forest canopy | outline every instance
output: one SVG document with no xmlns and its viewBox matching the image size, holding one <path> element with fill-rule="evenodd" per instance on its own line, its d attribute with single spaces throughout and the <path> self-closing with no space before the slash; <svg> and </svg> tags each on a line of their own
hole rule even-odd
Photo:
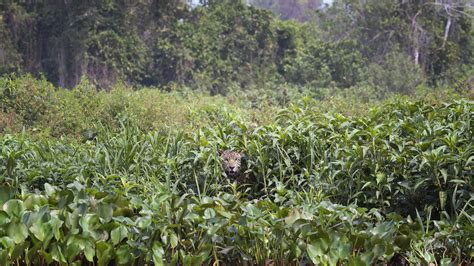
<svg viewBox="0 0 474 266">
<path fill-rule="evenodd" d="M 321 5 L 321 1 L 249 1 L 254 5 L 249 5 L 243 1 L 202 1 L 201 5 L 193 7 L 186 1 L 143 0 L 133 1 L 15 1 L 8 0 L 0 2 L 0 74 L 15 72 L 43 75 L 55 85 L 70 88 L 76 86 L 84 75 L 100 88 L 108 88 L 118 81 L 124 81 L 134 85 L 156 86 L 165 89 L 184 86 L 214 94 L 227 94 L 229 86 L 245 90 L 253 86 L 291 84 L 313 88 L 326 87 L 350 87 L 361 83 L 370 85 L 384 91 L 406 92 L 421 84 L 453 83 L 472 75 L 474 43 L 473 20 L 473 6 L 462 0 L 410 1 L 406 0 L 364 1 L 335 0 L 331 5 Z M 305 9 L 303 13 L 294 10 Z"/>
</svg>

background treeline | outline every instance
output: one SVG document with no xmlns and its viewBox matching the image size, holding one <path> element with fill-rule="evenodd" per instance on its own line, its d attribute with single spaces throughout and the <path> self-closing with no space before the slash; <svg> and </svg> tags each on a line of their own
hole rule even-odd
<svg viewBox="0 0 474 266">
<path fill-rule="evenodd" d="M 247 3 L 254 5 L 258 7 L 268 9 L 270 10 L 281 18 L 285 20 L 292 19 L 299 21 L 307 21 L 311 19 L 313 14 L 316 10 L 321 8 L 325 1 L 319 0 L 247 0 Z"/>
<path fill-rule="evenodd" d="M 157 86 L 169 90 L 185 86 L 214 94 L 226 94 L 231 90 L 243 90 L 254 87 L 281 90 L 283 84 L 293 84 L 302 87 L 348 87 L 363 84 L 385 91 L 407 92 L 425 81 L 430 85 L 467 79 L 472 73 L 474 42 L 472 5 L 463 0 L 429 1 L 372 1 L 337 0 L 332 5 L 319 8 L 321 1 L 274 1 L 271 5 L 263 1 L 249 1 L 258 6 L 268 8 L 280 14 L 283 19 L 294 18 L 305 23 L 277 18 L 272 12 L 238 1 L 207 1 L 193 9 L 186 1 L 146 0 L 126 1 L 59 1 L 55 0 L 33 1 L 17 1 L 5 0 L 0 3 L 0 74 L 13 72 L 43 75 L 54 84 L 63 87 L 75 87 L 84 75 L 101 88 L 107 88 L 119 81 L 125 81 L 134 85 Z M 306 11 L 293 14 L 281 11 L 290 6 Z"/>
</svg>

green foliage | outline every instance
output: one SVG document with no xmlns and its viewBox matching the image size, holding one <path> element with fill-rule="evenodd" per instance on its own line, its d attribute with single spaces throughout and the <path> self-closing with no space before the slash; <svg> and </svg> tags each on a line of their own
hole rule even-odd
<svg viewBox="0 0 474 266">
<path fill-rule="evenodd" d="M 334 43 L 327 43 L 319 40 L 312 40 L 307 42 L 294 58 L 285 66 L 287 80 L 296 84 L 307 85 L 318 87 L 326 87 L 333 85 L 340 87 L 348 87 L 356 84 L 361 81 L 363 66 L 363 60 L 359 52 L 355 49 L 354 43 L 346 41 Z"/>
<path fill-rule="evenodd" d="M 386 92 L 391 92 L 408 93 L 413 91 L 418 85 L 423 84 L 425 80 L 423 72 L 419 66 L 414 63 L 411 59 L 404 54 L 399 52 L 392 52 L 385 55 L 385 57 L 381 63 L 374 63 L 369 66 L 367 72 L 367 82 L 374 87 Z"/>
<path fill-rule="evenodd" d="M 379 1 L 373 0 L 361 2 L 355 2 L 347 0 L 337 0 L 323 12 L 318 13 L 320 24 L 326 38 L 334 41 L 347 40 L 355 41 L 358 45 L 357 49 L 367 61 L 376 64 L 398 49 L 419 66 L 432 84 L 442 81 L 452 81 L 456 72 L 464 72 L 463 68 L 472 68 L 473 37 L 472 30 L 472 10 L 465 1 L 453 1 L 441 4 L 436 1 L 413 2 L 401 1 Z"/>
<path fill-rule="evenodd" d="M 121 37 L 115 32 L 111 30 L 106 30 L 93 35 L 88 41 L 87 47 L 88 76 L 94 80 L 109 82 L 109 84 L 100 84 L 105 87 L 111 87 L 118 80 L 126 80 L 132 82 L 139 82 L 143 79 L 144 71 L 146 64 L 146 47 L 138 37 L 133 35 L 125 37 Z"/>
<path fill-rule="evenodd" d="M 0 43 L 0 74 L 2 74 L 20 70 L 21 63 L 21 57 L 14 45 L 10 33 L 7 29 L 3 20 L 4 13 L 0 11 L 0 39 L 2 40 Z"/>
<path fill-rule="evenodd" d="M 48 112 L 53 101 L 52 96 L 54 92 L 54 88 L 51 84 L 44 80 L 37 81 L 30 76 L 22 79 L 13 77 L 0 78 L 0 95 L 1 111 L 4 113 L 15 113 L 19 123 L 30 127 L 35 121 L 44 119 L 44 117 L 48 115 Z"/>
<path fill-rule="evenodd" d="M 221 97 L 212 97 L 189 91 L 178 93 L 164 93 L 152 88 L 146 88 L 135 91 L 123 84 L 118 84 L 107 92 L 98 90 L 96 85 L 84 78 L 77 86 L 70 90 L 56 89 L 48 82 L 43 79 L 37 80 L 30 76 L 17 77 L 13 76 L 0 77 L 0 132 L 19 132 L 23 130 L 40 135 L 57 137 L 66 136 L 80 140 L 92 138 L 100 131 L 107 130 L 114 131 L 118 130 L 124 120 L 132 121 L 133 125 L 145 130 L 173 131 L 178 128 L 190 128 L 209 123 L 209 119 L 206 114 L 198 118 L 192 116 L 193 110 L 217 108 L 218 105 L 227 105 L 232 110 L 241 110 L 248 106 L 240 98 L 233 104 Z M 257 121 L 263 121 L 263 117 Z"/>
<path fill-rule="evenodd" d="M 213 94 L 226 94 L 226 83 L 235 82 L 242 88 L 248 88 L 249 84 L 258 82 L 261 78 L 270 75 L 273 71 L 274 35 L 272 25 L 272 19 L 269 13 L 261 10 L 246 6 L 238 1 L 216 1 L 205 7 L 196 8 L 190 16 L 182 21 L 173 22 L 171 29 L 163 33 L 163 38 L 158 39 L 154 51 L 154 65 L 157 72 L 154 76 L 157 84 L 164 85 L 174 81 L 180 84 L 188 84 L 192 87 L 196 87 L 193 81 L 197 81 L 197 86 L 207 86 L 203 88 Z"/>
<path fill-rule="evenodd" d="M 46 78 L 3 76 L 0 80 L 0 261 L 21 264 L 175 265 L 228 264 L 356 264 L 473 264 L 473 195 L 474 155 L 472 118 L 474 103 L 466 98 L 471 97 L 472 24 L 462 2 L 454 1 L 455 6 L 442 8 L 433 2 L 336 1 L 305 24 L 274 19 L 269 12 L 235 1 L 204 1 L 205 5 L 189 10 L 184 1 L 84 1 L 0 2 L 0 73 L 21 70 L 37 74 L 44 72 Z M 227 149 L 244 151 L 249 184 L 240 184 L 224 175 L 218 151 Z M 432 82 L 458 80 L 453 90 L 434 90 L 423 83 L 425 79 Z M 156 85 L 169 92 L 162 92 L 153 87 L 134 90 L 125 83 Z M 57 89 L 48 80 L 71 90 Z M 452 24 L 445 39 L 445 25 Z M 292 1 L 307 4 L 315 1 Z"/>
<path fill-rule="evenodd" d="M 288 106 L 305 96 L 310 96 L 321 112 L 341 113 L 352 116 L 363 116 L 368 114 L 370 108 L 381 103 L 385 99 L 396 99 L 400 96 L 366 85 L 361 85 L 347 89 L 315 89 L 311 87 L 299 87 L 289 84 L 283 86 L 271 81 L 266 82 L 261 89 L 253 87 L 244 92 L 240 91 L 237 85 L 228 89 L 227 97 L 211 96 L 189 90 L 162 92 L 153 88 L 143 88 L 135 90 L 124 84 L 117 84 L 107 92 L 99 90 L 92 82 L 85 78 L 74 88 L 70 90 L 56 89 L 44 79 L 37 80 L 30 76 L 6 76 L 0 79 L 0 132 L 18 133 L 24 130 L 35 135 L 59 137 L 66 136 L 80 140 L 92 138 L 100 132 L 105 130 L 118 131 L 124 119 L 143 130 L 157 130 L 161 132 L 175 131 L 176 129 L 191 130 L 218 122 L 223 122 L 221 112 L 237 113 L 245 121 L 261 125 L 273 122 L 279 108 Z M 449 90 L 434 90 L 420 86 L 417 91 L 411 93 L 408 97 L 436 104 L 449 99 L 467 97 L 473 93 L 463 88 L 457 92 Z"/>
<path fill-rule="evenodd" d="M 61 87 L 75 87 L 84 75 L 100 89 L 108 89 L 118 82 L 157 86 L 167 90 L 190 88 L 213 94 L 229 95 L 236 90 L 246 91 L 254 87 L 262 87 L 268 80 L 280 87 L 287 83 L 314 87 L 352 87 L 365 80 L 365 73 L 372 74 L 372 80 L 404 74 L 402 64 L 412 61 L 406 69 L 411 73 L 408 88 L 415 81 L 423 81 L 412 76 L 419 74 L 433 85 L 442 82 L 451 84 L 472 71 L 473 45 L 471 12 L 462 1 L 455 1 L 444 9 L 431 0 L 425 3 L 392 1 L 388 3 L 377 1 L 354 3 L 342 0 L 321 9 L 318 1 L 258 1 L 255 5 L 291 13 L 306 23 L 278 20 L 268 11 L 244 4 L 244 1 L 207 1 L 204 5 L 193 8 L 186 7 L 185 1 L 168 1 L 154 0 L 130 3 L 109 1 L 93 3 L 73 2 L 10 2 L 2 4 L 0 12 L 0 73 L 25 71 L 39 76 L 42 72 L 48 80 Z M 406 92 L 401 81 L 392 79 L 388 84 L 376 84 L 382 87 Z M 302 14 L 302 7 L 316 12 Z M 269 91 L 275 88 L 265 87 Z"/>
<path fill-rule="evenodd" d="M 79 262 L 141 264 L 153 262 L 180 263 L 265 263 L 272 260 L 276 263 L 299 263 L 306 260 L 316 264 L 356 263 L 363 264 L 387 262 L 398 255 L 413 263 L 471 263 L 472 257 L 473 173 L 472 116 L 474 105 L 470 100 L 454 101 L 436 106 L 420 102 L 394 101 L 381 108 L 374 108 L 368 116 L 351 118 L 338 114 L 322 114 L 316 102 L 307 99 L 280 111 L 274 122 L 263 126 L 253 125 L 237 112 L 210 106 L 190 115 L 196 118 L 203 116 L 210 120 L 207 125 L 191 131 L 165 132 L 142 130 L 132 123 L 138 117 L 122 116 L 118 131 L 103 130 L 92 140 L 80 143 L 64 139 L 50 140 L 46 139 L 32 140 L 26 135 L 3 135 L 0 144 L 0 173 L 1 179 L 0 200 L 4 210 L 0 214 L 1 255 L 10 261 L 21 260 L 33 263 L 68 263 Z M 223 176 L 217 151 L 224 149 L 244 150 L 247 156 L 246 165 L 256 182 L 248 185 L 238 185 Z M 85 82 L 77 90 L 80 95 L 96 93 Z M 114 97 L 131 97 L 124 89 Z"/>
</svg>

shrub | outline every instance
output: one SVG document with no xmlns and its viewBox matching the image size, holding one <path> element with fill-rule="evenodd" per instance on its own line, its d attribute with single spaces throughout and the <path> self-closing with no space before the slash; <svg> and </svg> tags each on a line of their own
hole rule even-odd
<svg viewBox="0 0 474 266">
<path fill-rule="evenodd" d="M 49 114 L 53 100 L 53 96 L 55 91 L 54 86 L 44 79 L 37 80 L 30 75 L 28 75 L 23 78 L 17 78 L 13 75 L 0 78 L 0 105 L 3 113 L 12 114 L 10 113 L 15 113 L 15 119 L 18 119 L 21 124 L 25 126 L 31 126 L 36 122 L 45 118 Z"/>
</svg>

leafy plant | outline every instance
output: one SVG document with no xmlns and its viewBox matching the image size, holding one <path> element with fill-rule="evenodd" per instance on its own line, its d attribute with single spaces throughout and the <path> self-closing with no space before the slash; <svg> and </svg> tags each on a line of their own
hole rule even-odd
<svg viewBox="0 0 474 266">
<path fill-rule="evenodd" d="M 338 114 L 323 114 L 307 99 L 280 111 L 274 123 L 258 126 L 247 123 L 238 113 L 220 112 L 214 109 L 203 110 L 213 126 L 201 128 L 197 131 L 176 133 L 144 131 L 134 124 L 133 117 L 121 117 L 117 130 L 103 129 L 95 138 L 82 142 L 65 139 L 32 139 L 26 135 L 3 135 L 0 144 L 0 173 L 2 185 L 0 189 L 0 255 L 3 260 L 39 264 L 67 263 L 124 264 L 168 263 L 175 264 L 237 263 L 316 264 L 370 264 L 401 260 L 413 263 L 472 263 L 472 183 L 473 165 L 471 117 L 474 103 L 464 100 L 434 106 L 416 102 L 392 102 L 381 108 L 374 108 L 368 117 L 351 118 Z M 245 166 L 252 180 L 251 184 L 238 184 L 223 175 L 218 151 L 224 149 L 245 150 Z"/>
</svg>

